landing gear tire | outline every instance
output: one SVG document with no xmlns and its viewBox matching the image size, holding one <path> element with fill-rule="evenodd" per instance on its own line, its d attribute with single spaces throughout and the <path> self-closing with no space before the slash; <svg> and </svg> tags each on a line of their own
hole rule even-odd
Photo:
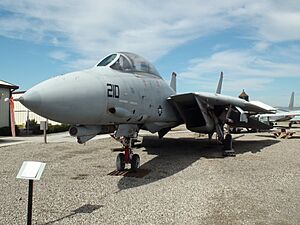
<svg viewBox="0 0 300 225">
<path fill-rule="evenodd" d="M 135 171 L 139 168 L 140 162 L 140 158 L 138 154 L 134 154 L 132 157 L 131 162 L 131 168 L 134 172 Z"/>
<path fill-rule="evenodd" d="M 123 153 L 119 153 L 116 159 L 116 167 L 118 171 L 123 171 L 125 168 L 125 155 Z"/>
<path fill-rule="evenodd" d="M 230 156 L 232 157 L 236 156 L 236 154 L 232 146 L 232 136 L 231 134 L 227 134 L 225 137 L 223 144 L 224 144 L 224 151 L 223 155 L 226 157 L 226 156 Z"/>
</svg>

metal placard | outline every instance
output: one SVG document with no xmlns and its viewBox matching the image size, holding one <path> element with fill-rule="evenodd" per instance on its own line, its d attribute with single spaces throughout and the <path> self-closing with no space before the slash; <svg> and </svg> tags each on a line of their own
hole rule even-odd
<svg viewBox="0 0 300 225">
<path fill-rule="evenodd" d="M 19 179 L 36 180 L 40 180 L 42 174 L 46 165 L 46 163 L 39 162 L 33 161 L 24 161 L 20 169 L 16 178 Z"/>
<path fill-rule="evenodd" d="M 40 130 L 48 130 L 48 122 L 46 121 L 40 121 Z"/>
</svg>

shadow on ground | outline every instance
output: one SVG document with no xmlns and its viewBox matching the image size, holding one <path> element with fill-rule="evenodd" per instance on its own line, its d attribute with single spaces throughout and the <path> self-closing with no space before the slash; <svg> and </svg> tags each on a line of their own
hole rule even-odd
<svg viewBox="0 0 300 225">
<path fill-rule="evenodd" d="M 298 134 L 294 134 L 293 136 L 286 138 L 280 138 L 276 137 L 272 134 L 259 134 L 255 136 L 260 137 L 262 137 L 271 138 L 279 140 L 290 139 L 300 139 L 300 136 Z"/>
<path fill-rule="evenodd" d="M 3 147 L 5 147 L 9 145 L 9 144 L 13 144 L 21 142 L 24 142 L 24 140 L 15 140 L 11 138 L 9 138 L 5 139 L 5 137 L 1 137 L 0 142 L 0 148 Z"/>
<path fill-rule="evenodd" d="M 52 221 L 48 222 L 42 225 L 48 225 L 52 224 L 56 222 L 62 221 L 63 219 L 71 217 L 77 215 L 75 214 L 84 213 L 91 213 L 96 210 L 104 206 L 102 205 L 95 205 L 88 204 L 84 205 L 76 209 L 71 211 L 71 213 L 67 215 Z"/>
<path fill-rule="evenodd" d="M 188 138 L 167 138 L 159 139 L 153 136 L 144 136 L 141 146 L 145 150 L 142 150 L 151 155 L 156 155 L 156 157 L 149 161 L 141 165 L 141 169 L 152 171 L 146 176 L 142 178 L 123 177 L 118 184 L 118 188 L 121 190 L 132 188 L 148 184 L 171 176 L 183 170 L 201 158 L 214 159 L 218 158 L 220 159 L 224 158 L 223 153 L 223 146 L 215 140 Z M 234 140 L 233 147 L 237 155 L 248 152 L 255 153 L 259 152 L 266 147 L 279 142 L 278 140 Z M 135 152 L 139 153 L 136 149 Z"/>
</svg>

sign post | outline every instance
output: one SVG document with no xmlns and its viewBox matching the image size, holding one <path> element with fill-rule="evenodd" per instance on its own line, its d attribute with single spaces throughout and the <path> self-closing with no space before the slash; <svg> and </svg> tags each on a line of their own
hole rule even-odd
<svg viewBox="0 0 300 225">
<path fill-rule="evenodd" d="M 46 165 L 46 163 L 31 161 L 24 161 L 20 169 L 16 178 L 19 179 L 24 179 L 29 180 L 28 197 L 28 204 L 27 221 L 27 225 L 31 225 L 32 223 L 32 213 L 33 193 L 33 181 L 36 180 L 40 180 L 42 174 Z"/>
<path fill-rule="evenodd" d="M 33 194 L 33 180 L 29 180 L 28 198 L 28 203 L 27 218 L 27 225 L 31 225 L 32 223 L 32 210 Z"/>
<path fill-rule="evenodd" d="M 44 143 L 47 143 L 47 136 L 48 124 L 48 120 L 44 121 L 40 121 L 40 130 L 43 130 L 44 138 Z"/>
</svg>

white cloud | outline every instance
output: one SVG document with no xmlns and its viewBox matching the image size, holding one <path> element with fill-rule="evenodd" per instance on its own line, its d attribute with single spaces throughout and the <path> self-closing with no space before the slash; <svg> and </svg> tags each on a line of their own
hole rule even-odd
<svg viewBox="0 0 300 225">
<path fill-rule="evenodd" d="M 230 13 L 231 17 L 242 27 L 246 27 L 251 30 L 245 35 L 252 39 L 255 39 L 266 42 L 276 42 L 296 40 L 300 40 L 300 6 L 299 2 L 293 0 L 281 1 L 270 1 L 266 0 L 264 1 L 251 1 L 247 2 L 244 6 L 239 8 L 235 10 Z"/>
<path fill-rule="evenodd" d="M 226 81 L 224 87 L 225 91 L 232 92 L 234 89 L 235 92 L 244 88 L 252 90 L 252 91 L 263 90 L 277 78 L 294 78 L 299 77 L 300 71 L 300 65 L 297 63 L 279 62 L 275 62 L 268 58 L 268 55 L 261 55 L 252 50 L 228 50 L 215 53 L 208 57 L 192 59 L 187 69 L 179 74 L 182 86 L 186 85 L 190 87 L 193 86 L 194 88 L 198 86 L 207 91 L 213 91 L 218 79 L 218 75 L 223 70 Z"/>
<path fill-rule="evenodd" d="M 64 61 L 69 55 L 66 53 L 62 51 L 52 51 L 54 52 L 50 52 L 49 55 L 50 57 L 56 60 Z"/>
<path fill-rule="evenodd" d="M 216 52 L 217 51 L 219 51 L 223 49 L 228 49 L 228 45 L 224 44 L 217 44 L 213 46 L 212 50 Z"/>
<path fill-rule="evenodd" d="M 49 42 L 53 44 L 51 45 L 58 46 L 59 42 L 58 38 L 57 37 L 53 37 L 51 41 Z"/>
<path fill-rule="evenodd" d="M 254 49 L 257 51 L 263 51 L 267 50 L 270 46 L 270 43 L 269 43 L 265 41 L 259 41 L 261 42 L 256 42 L 254 45 Z"/>
<path fill-rule="evenodd" d="M 154 60 L 176 47 L 191 40 L 219 31 L 226 29 L 233 25 L 230 14 L 244 5 L 244 1 L 233 1 L 225 3 L 217 1 L 209 3 L 193 0 L 187 2 L 183 1 L 121 1 L 112 3 L 108 3 L 104 1 L 73 1 L 69 0 L 63 1 L 36 1 L 32 0 L 14 1 L 4 0 L 0 2 L 0 8 L 9 12 L 8 16 L 0 17 L 0 35 L 17 38 L 38 41 L 44 41 L 62 47 L 68 48 L 68 51 L 78 53 L 86 60 L 101 57 L 113 51 L 124 50 L 136 52 L 142 54 L 146 57 Z"/>
<path fill-rule="evenodd" d="M 282 41 L 295 40 L 299 40 L 300 34 L 300 15 L 299 11 L 297 12 L 283 12 L 278 10 L 269 14 L 264 17 L 265 21 L 261 21 L 262 23 L 260 27 L 259 28 L 259 34 L 265 39 L 271 41 Z"/>
<path fill-rule="evenodd" d="M 300 40 L 300 5 L 295 1 L 248 1 L 244 0 L 222 1 L 199 1 L 195 0 L 185 1 L 176 0 L 172 1 L 150 1 L 126 0 L 115 2 L 100 1 L 94 0 L 89 1 L 71 0 L 60 1 L 56 0 L 48 1 L 23 0 L 18 1 L 2 0 L 0 6 L 6 16 L 0 16 L 0 35 L 15 38 L 47 43 L 59 48 L 65 48 L 67 52 L 78 54 L 80 58 L 74 62 L 65 62 L 70 66 L 80 68 L 92 66 L 103 56 L 114 51 L 132 51 L 142 55 L 153 61 L 166 54 L 171 50 L 194 39 L 201 37 L 208 37 L 210 34 L 220 32 L 229 28 L 238 28 L 245 31 L 244 38 L 253 39 L 255 52 L 247 51 L 219 51 L 227 47 L 223 44 L 216 45 L 214 51 L 218 51 L 210 57 L 199 59 L 185 71 L 184 76 L 193 77 L 206 73 L 218 73 L 223 70 L 232 76 L 245 76 L 249 78 L 282 76 L 299 74 L 299 66 L 295 63 L 275 62 L 258 54 L 267 50 L 277 42 L 295 40 Z M 50 52 L 49 57 L 67 61 L 67 54 L 60 52 Z"/>
<path fill-rule="evenodd" d="M 299 76 L 300 72 L 300 64 L 274 62 L 269 59 L 266 55 L 260 55 L 253 51 L 245 50 L 226 50 L 224 51 L 217 52 L 208 57 L 204 58 L 199 58 L 191 60 L 189 68 L 184 72 L 182 74 L 183 76 L 191 78 L 199 77 L 202 74 L 210 73 L 214 73 L 224 71 L 232 76 L 253 77 L 295 77 Z"/>
</svg>

